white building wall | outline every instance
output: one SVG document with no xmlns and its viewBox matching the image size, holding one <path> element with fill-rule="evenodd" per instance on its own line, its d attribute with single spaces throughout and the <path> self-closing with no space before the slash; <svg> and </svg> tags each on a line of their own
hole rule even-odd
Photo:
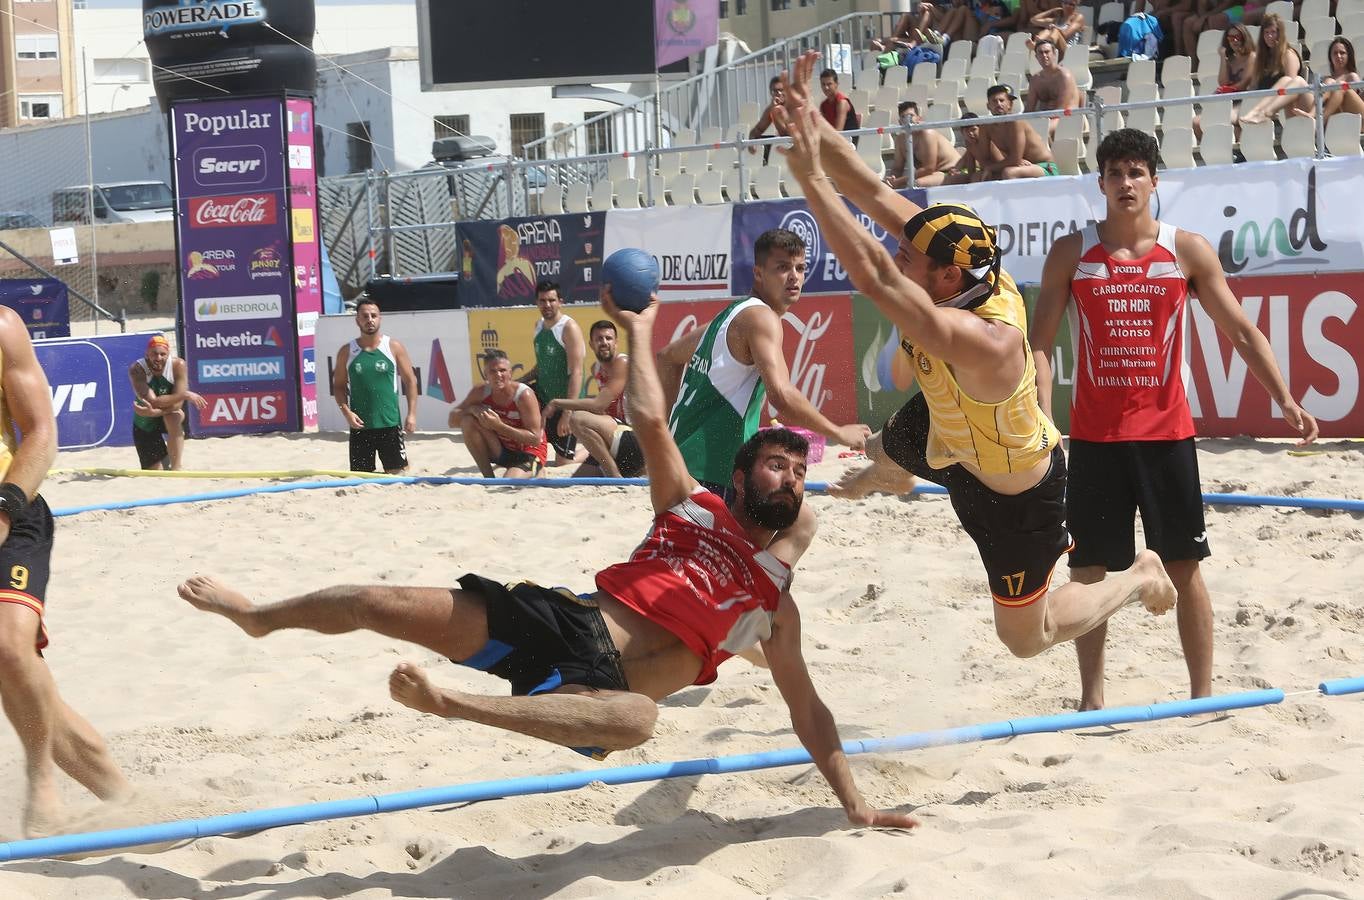
<svg viewBox="0 0 1364 900">
<path fill-rule="evenodd" d="M 84 114 L 87 102 L 91 114 L 144 106 L 154 100 L 150 63 L 142 38 L 142 19 L 140 5 L 123 8 L 78 9 L 74 11 L 74 40 L 76 68 L 83 73 L 76 87 L 78 101 L 73 114 Z M 417 30 L 415 3 L 379 3 L 338 6 L 319 5 L 316 11 L 317 25 L 312 49 L 319 54 L 345 54 L 394 46 L 416 46 Z M 117 59 L 140 61 L 141 77 L 110 76 L 110 68 L 123 68 L 97 62 Z"/>
</svg>

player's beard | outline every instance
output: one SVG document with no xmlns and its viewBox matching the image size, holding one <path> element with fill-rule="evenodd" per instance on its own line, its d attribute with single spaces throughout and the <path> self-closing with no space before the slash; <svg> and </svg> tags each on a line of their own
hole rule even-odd
<svg viewBox="0 0 1364 900">
<path fill-rule="evenodd" d="M 790 527 L 797 519 L 803 500 L 797 497 L 791 488 L 778 488 L 764 495 L 753 481 L 752 472 L 746 472 L 744 478 L 744 489 L 743 506 L 746 514 L 754 522 L 764 528 L 780 531 Z"/>
</svg>

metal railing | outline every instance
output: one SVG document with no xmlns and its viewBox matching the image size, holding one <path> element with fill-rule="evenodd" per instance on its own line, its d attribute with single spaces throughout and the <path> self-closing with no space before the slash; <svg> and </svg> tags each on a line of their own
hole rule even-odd
<svg viewBox="0 0 1364 900">
<path fill-rule="evenodd" d="M 673 144 L 672 136 L 687 129 L 698 135 L 704 127 L 733 128 L 743 104 L 752 101 L 764 107 L 769 101 L 769 80 L 790 68 L 799 56 L 811 48 L 823 50 L 827 66 L 849 74 L 845 87 L 869 87 L 856 83 L 863 73 L 858 62 L 870 48 L 870 42 L 890 33 L 902 13 L 865 12 L 848 14 L 707 71 L 661 88 L 657 93 L 554 132 L 525 145 L 525 158 L 542 160 L 584 156 L 587 148 L 604 144 L 616 153 L 634 153 Z"/>
<path fill-rule="evenodd" d="M 708 168 L 715 151 L 729 151 L 719 165 L 736 174 L 741 189 L 726 202 L 750 203 L 750 175 L 760 166 L 760 148 L 789 144 L 787 137 L 748 139 L 740 133 L 727 142 L 658 147 L 647 142 L 641 151 L 566 157 L 550 160 L 504 160 L 492 165 L 471 165 L 457 169 L 433 167 L 401 173 L 375 172 L 320 180 L 324 231 L 340 281 L 354 292 L 376 276 L 413 281 L 453 278 L 458 262 L 456 227 L 459 220 L 500 220 L 515 215 L 539 215 L 558 211 L 554 204 L 544 203 L 544 191 L 580 183 L 587 187 L 608 176 L 613 160 L 622 161 L 638 181 L 643 206 L 665 205 L 666 183 L 658 185 L 661 159 L 706 151 Z M 844 134 L 880 142 L 883 135 L 911 135 L 916 131 L 1074 116 L 1086 118 L 1092 146 L 1103 138 L 1107 113 L 1188 105 L 1257 100 L 1263 97 L 1312 95 L 1315 117 L 1314 158 L 1327 157 L 1323 111 L 1324 98 L 1333 91 L 1364 87 L 1364 82 L 1326 85 L 1318 81 L 1302 87 L 1106 104 L 1096 94 L 1087 106 L 990 116 L 862 128 Z M 906 139 L 906 172 L 914 171 L 913 140 Z M 661 171 L 677 171 L 681 166 L 667 165 Z M 771 163 L 784 169 L 774 152 Z"/>
</svg>

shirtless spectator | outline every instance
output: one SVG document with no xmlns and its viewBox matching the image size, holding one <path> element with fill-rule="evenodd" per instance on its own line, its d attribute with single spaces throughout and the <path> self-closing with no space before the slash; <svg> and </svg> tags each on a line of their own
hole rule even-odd
<svg viewBox="0 0 1364 900">
<path fill-rule="evenodd" d="M 877 40 L 872 40 L 869 45 L 871 49 L 879 53 L 895 49 L 902 49 L 912 47 L 924 42 L 927 32 L 931 30 L 934 16 L 938 8 L 931 2 L 921 2 L 917 8 L 905 12 L 898 21 L 891 35 Z"/>
<path fill-rule="evenodd" d="M 958 160 L 948 172 L 944 184 L 961 184 L 983 180 L 984 168 L 982 161 L 996 160 L 1000 158 L 997 150 L 993 149 L 984 135 L 979 124 L 960 126 L 959 131 L 964 147 Z M 963 115 L 962 119 L 973 119 L 980 118 L 974 113 L 968 112 Z"/>
<path fill-rule="evenodd" d="M 907 175 L 909 156 L 905 132 L 898 132 L 894 135 L 895 155 L 884 179 L 886 184 L 897 189 L 912 186 L 937 186 L 945 183 L 949 172 L 957 163 L 961 155 L 952 142 L 937 129 L 918 129 L 909 133 L 912 140 L 914 171 L 912 185 Z M 921 119 L 917 104 L 913 101 L 902 101 L 898 107 L 901 125 L 906 127 L 921 124 Z"/>
<path fill-rule="evenodd" d="M 1044 39 L 1053 41 L 1057 45 L 1059 59 L 1063 59 L 1067 48 L 1076 47 L 1085 50 L 1081 45 L 1084 38 L 1086 25 L 1084 16 L 1079 10 L 1075 0 L 1064 0 L 1059 7 L 1043 10 L 1032 17 L 1029 21 L 1032 28 L 1041 30 L 1035 33 L 1038 41 Z"/>
<path fill-rule="evenodd" d="M 981 181 L 1040 177 L 1060 174 L 1046 141 L 1026 120 L 1016 120 L 1008 122 L 982 124 L 984 138 L 992 149 L 991 160 L 982 162 L 983 171 Z M 1006 116 L 1014 113 L 1015 96 L 1011 85 L 996 84 L 987 90 L 987 102 L 992 116 Z"/>
<path fill-rule="evenodd" d="M 772 114 L 773 109 L 782 105 L 784 101 L 784 94 L 779 75 L 769 81 L 769 88 L 771 103 L 763 112 L 757 123 L 750 130 L 748 136 L 749 140 L 757 140 L 765 136 L 769 128 L 775 127 L 776 135 L 780 137 L 786 137 L 787 133 L 784 127 L 775 121 Z M 769 161 L 772 145 L 763 145 L 763 161 L 765 166 Z M 756 154 L 758 147 L 749 145 L 748 150 L 749 154 Z"/>
<path fill-rule="evenodd" d="M 1035 43 L 1034 53 L 1040 67 L 1039 71 L 1030 77 L 1028 98 L 1025 107 L 1026 111 L 1057 109 L 1074 109 L 1082 105 L 1080 91 L 1070 70 L 1060 64 L 1060 49 L 1054 41 L 1044 38 Z M 1060 117 L 1053 117 L 1048 120 L 1048 138 L 1053 137 Z"/>
</svg>

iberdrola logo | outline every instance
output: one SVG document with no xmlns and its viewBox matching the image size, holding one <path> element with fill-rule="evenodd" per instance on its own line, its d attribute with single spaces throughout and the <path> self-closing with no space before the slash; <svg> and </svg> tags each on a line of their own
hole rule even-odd
<svg viewBox="0 0 1364 900">
<path fill-rule="evenodd" d="M 199 317 L 212 316 L 218 314 L 218 306 L 216 302 L 212 301 L 202 301 L 199 305 L 197 310 Z"/>
</svg>

